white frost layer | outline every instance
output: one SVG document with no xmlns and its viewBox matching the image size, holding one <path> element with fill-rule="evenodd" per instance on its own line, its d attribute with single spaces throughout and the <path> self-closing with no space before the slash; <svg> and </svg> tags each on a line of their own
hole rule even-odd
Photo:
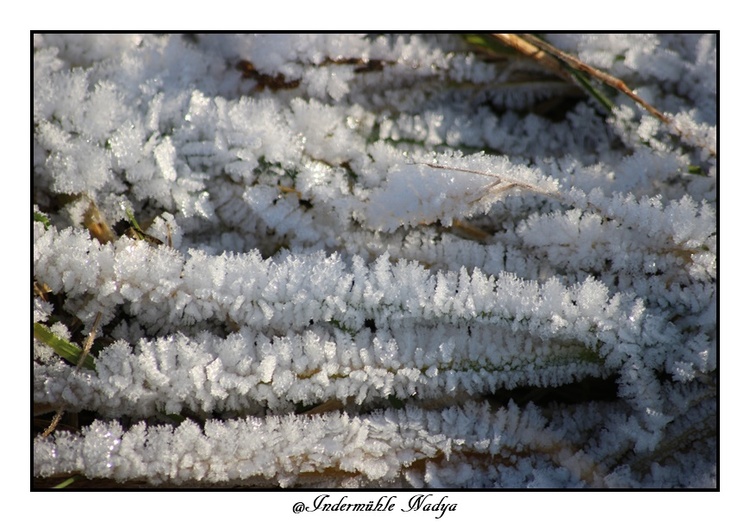
<svg viewBox="0 0 750 522">
<path fill-rule="evenodd" d="M 34 473 L 40 477 L 63 473 L 82 473 L 92 478 L 107 478 L 119 481 L 146 480 L 152 484 L 189 482 L 294 486 L 307 484 L 310 479 L 317 485 L 341 484 L 335 475 L 353 476 L 351 485 L 378 486 L 407 485 L 417 487 L 633 487 L 635 475 L 626 465 L 609 473 L 605 462 L 620 451 L 620 443 L 607 432 L 587 438 L 587 450 L 576 451 L 578 429 L 591 429 L 600 415 L 609 416 L 614 430 L 633 430 L 633 422 L 612 406 L 580 407 L 569 412 L 574 422 L 557 415 L 558 425 L 551 426 L 535 406 L 520 408 L 513 403 L 494 412 L 486 403 L 470 403 L 433 412 L 413 407 L 358 416 L 336 413 L 311 416 L 287 416 L 206 421 L 203 427 L 188 419 L 177 426 L 148 426 L 141 422 L 125 430 L 116 422 L 96 421 L 76 436 L 63 432 L 47 439 L 34 440 Z M 707 460 L 679 456 L 678 467 L 689 472 L 685 486 L 710 487 L 716 480 L 715 468 Z M 648 479 L 655 488 L 675 483 L 668 469 L 659 466 Z M 706 415 L 716 415 L 708 403 L 697 403 Z M 706 429 L 702 422 L 695 429 Z"/>
<path fill-rule="evenodd" d="M 622 80 L 674 120 L 669 129 L 623 95 L 612 98 L 613 112 L 603 116 L 600 104 L 526 60 L 488 61 L 458 35 L 54 35 L 34 36 L 34 209 L 48 221 L 34 223 L 35 318 L 63 337 L 79 336 L 75 322 L 88 326 L 102 313 L 96 371 L 72 371 L 49 347 L 34 342 L 34 400 L 41 404 L 90 411 L 101 420 L 77 434 L 35 440 L 35 476 L 69 472 L 120 479 L 221 484 L 229 475 L 268 485 L 303 484 L 306 477 L 328 487 L 398 485 L 416 487 L 709 487 L 716 482 L 715 374 L 717 359 L 717 35 L 550 35 L 551 41 Z M 579 397 L 575 406 L 554 403 L 545 409 L 493 416 L 474 406 L 427 412 L 525 386 L 560 397 L 557 386 L 574 382 L 580 391 L 588 377 L 617 379 L 617 397 L 607 404 Z M 94 200 L 110 224 L 125 218 L 126 207 L 169 249 L 123 238 L 102 246 L 82 228 L 82 194 Z M 250 468 L 240 471 L 211 433 L 238 440 L 260 431 L 266 454 L 243 450 Z M 414 432 L 451 447 L 451 459 L 436 455 L 414 465 Z M 283 413 L 337 399 L 347 412 L 315 419 Z M 494 448 L 488 433 L 515 434 L 518 452 L 483 453 L 483 445 Z M 190 420 L 172 429 L 163 414 L 179 413 L 208 421 L 205 428 Z M 372 438 L 384 419 L 393 419 L 397 434 Z M 514 431 L 512 420 L 529 413 L 535 429 Z M 324 434 L 358 433 L 351 449 Z M 124 440 L 137 441 L 128 457 L 109 448 Z M 402 401 L 407 411 L 366 413 Z M 310 446 L 298 435 L 315 426 Z M 455 413 L 466 421 L 437 422 Z M 426 455 L 431 439 L 419 439 Z"/>
</svg>

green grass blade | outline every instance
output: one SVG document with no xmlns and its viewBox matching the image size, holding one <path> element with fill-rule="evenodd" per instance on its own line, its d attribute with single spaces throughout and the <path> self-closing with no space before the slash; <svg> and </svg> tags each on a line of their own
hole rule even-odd
<svg viewBox="0 0 750 522">
<path fill-rule="evenodd" d="M 54 489 L 63 489 L 70 485 L 75 481 L 77 477 L 73 476 L 56 485 L 51 488 Z"/>
<path fill-rule="evenodd" d="M 514 54 L 512 50 L 495 39 L 492 34 L 467 34 L 461 35 L 467 43 L 492 55 L 499 56 L 511 56 Z"/>
<path fill-rule="evenodd" d="M 138 233 L 143 234 L 143 231 L 136 220 L 134 215 L 130 209 L 125 207 L 125 211 L 128 219 L 131 224 L 131 225 Z"/>
<path fill-rule="evenodd" d="M 46 326 L 39 323 L 34 323 L 34 338 L 49 346 L 60 356 L 72 364 L 77 365 L 80 357 L 83 350 L 75 344 L 62 338 L 55 334 Z M 83 367 L 93 370 L 95 369 L 95 359 L 88 353 L 83 363 Z"/>
<path fill-rule="evenodd" d="M 33 215 L 33 219 L 34 221 L 43 223 L 43 224 L 46 230 L 52 225 L 46 215 L 43 214 L 38 212 L 34 212 Z"/>
</svg>

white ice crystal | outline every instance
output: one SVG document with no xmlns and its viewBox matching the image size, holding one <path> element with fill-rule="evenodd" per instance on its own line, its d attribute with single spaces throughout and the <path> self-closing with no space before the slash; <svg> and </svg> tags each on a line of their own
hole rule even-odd
<svg viewBox="0 0 750 522">
<path fill-rule="evenodd" d="M 607 108 L 530 60 L 488 58 L 460 35 L 261 34 L 81 36 L 58 34 L 34 36 L 33 319 L 73 344 L 83 344 L 95 323 L 94 367 L 70 365 L 42 340 L 33 342 L 33 401 L 42 410 L 81 412 L 82 427 L 33 439 L 34 480 L 73 474 L 125 484 L 144 481 L 151 486 L 594 488 L 716 487 L 717 305 L 716 35 L 551 35 L 548 41 L 622 80 L 668 116 L 668 126 L 623 95 L 614 95 Z M 94 207 L 106 225 L 91 222 Z"/>
</svg>

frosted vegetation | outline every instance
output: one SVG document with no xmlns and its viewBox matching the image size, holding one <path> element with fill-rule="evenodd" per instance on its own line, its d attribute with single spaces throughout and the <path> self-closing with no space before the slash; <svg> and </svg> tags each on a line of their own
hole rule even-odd
<svg viewBox="0 0 750 522">
<path fill-rule="evenodd" d="M 147 485 L 358 487 L 714 487 L 716 483 L 716 190 L 717 52 L 715 35 L 550 35 L 548 42 L 624 82 L 669 119 L 666 124 L 622 93 L 592 81 L 609 101 L 604 103 L 535 61 L 486 40 L 484 47 L 459 36 L 264 35 L 254 36 L 36 36 L 34 54 L 34 321 L 81 347 L 99 315 L 91 364 L 77 368 L 41 340 L 34 341 L 33 390 L 36 408 L 68 412 L 52 435 L 41 436 L 52 415 L 39 417 L 32 474 L 39 479 L 73 476 Z M 120 233 L 130 214 L 148 236 Z"/>
</svg>

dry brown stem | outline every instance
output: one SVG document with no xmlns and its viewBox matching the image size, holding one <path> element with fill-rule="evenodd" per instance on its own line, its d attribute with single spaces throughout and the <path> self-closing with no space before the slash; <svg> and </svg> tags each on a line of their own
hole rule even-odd
<svg viewBox="0 0 750 522">
<path fill-rule="evenodd" d="M 696 141 L 693 137 L 688 135 L 676 126 L 674 120 L 657 109 L 635 93 L 621 80 L 583 62 L 577 58 L 530 34 L 517 35 L 511 34 L 494 34 L 493 36 L 503 43 L 515 49 L 522 54 L 536 61 L 557 75 L 569 81 L 573 81 L 573 77 L 563 68 L 557 60 L 561 60 L 571 68 L 584 73 L 621 92 L 629 97 L 642 107 L 650 114 L 666 125 L 669 131 L 677 135 L 687 143 L 691 143 Z M 715 156 L 716 152 L 714 148 L 697 140 L 698 145 L 708 151 L 711 156 Z"/>
</svg>

